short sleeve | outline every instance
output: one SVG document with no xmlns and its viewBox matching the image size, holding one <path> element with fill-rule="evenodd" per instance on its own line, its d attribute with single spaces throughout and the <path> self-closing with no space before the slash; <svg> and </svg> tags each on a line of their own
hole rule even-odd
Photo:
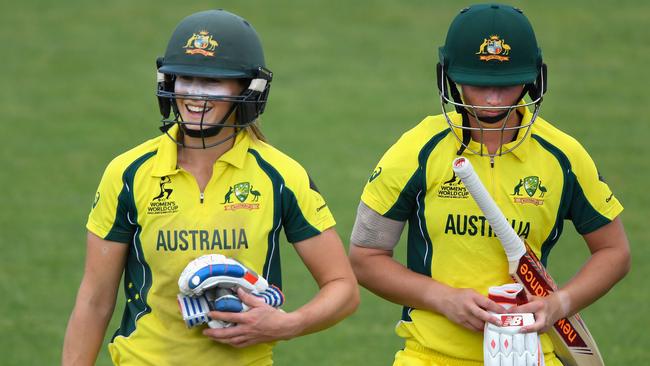
<svg viewBox="0 0 650 366">
<path fill-rule="evenodd" d="M 578 232 L 583 235 L 592 232 L 610 222 L 615 218 L 623 211 L 623 207 L 613 193 L 608 185 L 598 171 L 594 162 L 581 145 L 579 147 L 571 160 L 572 170 L 575 175 L 576 183 L 574 186 L 572 198 L 570 205 L 569 212 L 572 221 Z"/>
<path fill-rule="evenodd" d="M 416 203 L 417 195 L 422 185 L 417 151 L 413 152 L 412 147 L 402 138 L 385 153 L 370 176 L 361 196 L 361 201 L 373 210 L 380 214 L 393 220 L 406 221 L 411 215 Z"/>
<path fill-rule="evenodd" d="M 335 221 L 324 198 L 320 193 L 315 184 L 302 167 L 291 179 L 286 179 L 286 185 L 281 192 L 282 206 L 282 219 L 286 237 L 289 242 L 294 243 L 304 240 L 317 235 L 325 230 L 334 226 Z"/>
<path fill-rule="evenodd" d="M 107 240 L 125 243 L 129 243 L 135 232 L 135 225 L 129 221 L 129 212 L 132 208 L 129 188 L 123 181 L 123 170 L 118 167 L 113 161 L 106 169 L 101 180 L 96 192 L 93 204 L 86 226 L 89 231 L 101 238 Z"/>
</svg>

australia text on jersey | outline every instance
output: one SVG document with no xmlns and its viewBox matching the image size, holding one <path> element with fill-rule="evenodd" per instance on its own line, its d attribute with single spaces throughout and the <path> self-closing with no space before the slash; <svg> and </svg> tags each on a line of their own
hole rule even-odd
<svg viewBox="0 0 650 366">
<path fill-rule="evenodd" d="M 485 216 L 478 215 L 471 215 L 449 214 L 446 220 L 444 234 L 461 235 L 496 237 L 496 236 Z M 512 220 L 508 220 L 512 227 L 517 233 L 518 236 L 524 238 L 529 238 L 531 227 L 530 222 L 513 219 Z"/>
<path fill-rule="evenodd" d="M 180 251 L 227 250 L 248 249 L 249 247 L 246 230 L 242 228 L 230 228 L 232 229 L 196 230 L 158 230 L 156 249 L 158 251 Z"/>
</svg>

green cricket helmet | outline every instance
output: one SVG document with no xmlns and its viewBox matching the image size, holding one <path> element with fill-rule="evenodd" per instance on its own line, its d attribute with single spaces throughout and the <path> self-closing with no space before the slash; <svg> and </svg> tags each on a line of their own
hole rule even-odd
<svg viewBox="0 0 650 366">
<path fill-rule="evenodd" d="M 193 14 L 182 20 L 173 32 L 166 49 L 165 56 L 157 59 L 158 79 L 158 88 L 157 93 L 163 125 L 161 129 L 165 132 L 174 124 L 179 124 L 182 132 L 192 137 L 204 138 L 217 135 L 223 127 L 236 127 L 231 139 L 242 128 L 252 124 L 263 113 L 267 100 L 273 74 L 266 67 L 262 45 L 255 29 L 244 19 L 232 13 L 222 10 L 210 10 Z M 241 94 L 237 96 L 205 94 L 180 94 L 175 92 L 176 76 L 242 80 L 247 87 Z M 176 98 L 202 100 L 206 105 L 208 101 L 223 101 L 232 103 L 231 109 L 222 120 L 217 123 L 203 122 L 204 112 L 200 122 L 183 121 L 176 105 Z M 232 113 L 236 113 L 236 125 L 229 125 L 225 123 Z M 186 125 L 200 125 L 200 129 L 188 129 Z M 204 139 L 201 148 L 208 147 Z"/>
<path fill-rule="evenodd" d="M 542 54 L 537 42 L 533 29 L 529 21 L 520 9 L 508 5 L 498 4 L 477 4 L 464 9 L 456 16 L 449 28 L 444 46 L 439 48 L 439 62 L 437 66 L 437 84 L 441 100 L 442 110 L 450 125 L 465 130 L 461 142 L 466 149 L 469 141 L 469 124 L 467 120 L 467 113 L 472 113 L 479 122 L 491 124 L 504 120 L 503 130 L 530 128 L 536 117 L 546 89 L 546 66 L 542 61 Z M 525 85 L 516 105 L 500 107 L 465 105 L 456 84 L 478 86 L 502 86 Z M 505 128 L 505 120 L 516 107 L 535 105 L 534 117 L 529 124 Z M 463 126 L 455 125 L 447 115 L 446 104 L 452 104 L 463 117 Z M 503 109 L 504 113 L 491 117 L 478 117 L 475 109 Z M 527 93 L 531 99 L 530 103 L 521 102 Z M 474 152 L 483 155 L 484 152 Z"/>
</svg>

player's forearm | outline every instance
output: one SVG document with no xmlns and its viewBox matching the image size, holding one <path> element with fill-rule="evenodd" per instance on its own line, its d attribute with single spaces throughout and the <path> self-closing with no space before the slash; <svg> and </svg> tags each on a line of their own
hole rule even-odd
<svg viewBox="0 0 650 366">
<path fill-rule="evenodd" d="M 300 336 L 316 332 L 332 326 L 354 312 L 359 304 L 359 292 L 357 284 L 354 278 L 349 278 L 345 277 L 336 279 L 324 284 L 315 297 L 309 302 L 290 314 L 296 320 L 297 334 L 294 336 Z"/>
<path fill-rule="evenodd" d="M 355 246 L 353 243 L 350 247 L 350 259 L 359 283 L 366 288 L 377 295 L 394 303 L 420 309 L 427 309 L 441 313 L 442 301 L 449 287 L 428 277 L 410 270 L 387 254 L 380 254 L 382 251 Z"/>
<path fill-rule="evenodd" d="M 102 344 L 107 325 L 110 320 L 112 310 L 102 312 L 92 308 L 89 304 L 78 301 L 73 311 L 67 327 L 62 354 L 62 365 L 66 366 L 79 365 L 94 365 L 96 359 Z"/>
<path fill-rule="evenodd" d="M 602 296 L 627 274 L 631 266 L 629 245 L 621 219 L 617 217 L 611 222 L 595 231 L 583 236 L 592 253 L 590 257 L 575 277 L 568 282 L 561 290 L 564 294 L 563 305 L 566 314 L 574 314 L 592 303 Z"/>
<path fill-rule="evenodd" d="M 65 336 L 62 357 L 62 364 L 66 366 L 71 365 L 94 365 L 98 353 L 102 344 L 106 329 L 113 313 L 115 305 L 117 290 L 116 286 L 108 286 L 95 280 L 96 277 L 87 273 L 81 283 L 76 300 L 68 325 Z"/>
<path fill-rule="evenodd" d="M 630 268 L 630 258 L 629 251 L 617 248 L 604 248 L 594 253 L 588 260 L 575 277 L 574 277 L 560 290 L 566 294 L 562 305 L 566 308 L 567 315 L 571 315 L 590 305 L 605 294 L 619 281 L 626 275 Z M 569 304 L 565 304 L 568 300 Z"/>
</svg>

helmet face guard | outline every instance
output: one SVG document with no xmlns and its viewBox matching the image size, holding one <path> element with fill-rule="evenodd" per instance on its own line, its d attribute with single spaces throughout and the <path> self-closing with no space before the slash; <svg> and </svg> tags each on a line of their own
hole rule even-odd
<svg viewBox="0 0 650 366">
<path fill-rule="evenodd" d="M 263 112 L 268 98 L 272 74 L 268 69 L 260 68 L 255 79 L 251 79 L 246 89 L 239 95 L 232 96 L 228 95 L 200 94 L 178 93 L 174 90 L 177 75 L 173 75 L 158 73 L 158 88 L 156 93 L 162 117 L 161 131 L 165 132 L 170 138 L 183 147 L 204 149 L 218 145 L 233 138 L 244 128 L 252 125 Z M 184 121 L 177 105 L 177 99 L 203 101 L 203 111 L 199 121 Z M 205 120 L 205 110 L 208 104 L 213 101 L 232 103 L 231 107 L 220 121 L 214 122 Z M 218 135 L 223 128 L 234 128 L 233 133 L 220 140 L 207 143 L 206 139 Z M 186 144 L 183 139 L 183 135 L 195 138 L 200 138 L 201 144 L 197 146 Z M 181 133 L 180 137 L 172 136 L 168 131 L 175 124 L 179 124 Z M 236 124 L 226 122 L 234 113 Z M 200 128 L 189 128 L 196 125 Z"/>
<path fill-rule="evenodd" d="M 440 62 L 437 66 L 437 85 L 443 114 L 453 133 L 461 144 L 459 155 L 466 149 L 475 154 L 492 156 L 505 154 L 520 145 L 530 132 L 531 127 L 538 115 L 547 86 L 547 72 L 531 25 L 521 10 L 508 5 L 492 4 L 480 4 L 461 10 L 450 26 L 444 46 L 439 49 Z M 524 85 L 522 93 L 512 105 L 504 106 L 484 106 L 465 103 L 456 84 L 484 87 L 494 87 Z M 518 126 L 507 127 L 506 123 L 514 110 L 517 113 L 517 108 L 534 106 L 533 115 L 530 121 Z M 501 133 L 500 148 L 494 154 L 483 150 L 483 136 L 488 131 L 492 133 L 496 131 Z M 506 148 L 506 131 L 525 130 L 523 137 L 513 146 Z M 481 147 L 478 151 L 469 147 L 472 131 L 479 131 Z M 454 123 L 446 110 L 449 104 L 453 105 L 456 112 L 462 116 L 462 124 Z M 492 117 L 480 117 L 476 110 L 496 110 L 504 112 Z M 470 126 L 470 115 L 478 124 L 477 128 Z M 530 97 L 530 102 L 522 101 L 527 93 Z M 495 126 L 496 122 L 501 122 L 499 126 Z M 456 133 L 461 130 L 462 136 Z"/>
<path fill-rule="evenodd" d="M 266 67 L 261 43 L 255 30 L 246 20 L 234 14 L 221 10 L 212 10 L 193 14 L 182 20 L 172 34 L 164 56 L 157 59 L 157 94 L 162 121 L 161 130 L 179 145 L 189 148 L 206 148 L 218 145 L 233 138 L 244 128 L 253 124 L 264 111 L 270 89 L 273 74 Z M 193 89 L 175 90 L 179 77 L 191 77 L 211 79 L 235 79 L 246 85 L 245 90 L 238 95 L 227 95 L 217 92 L 206 92 L 201 89 Z M 203 101 L 201 118 L 196 121 L 184 121 L 176 103 L 178 99 Z M 205 117 L 208 104 L 215 101 L 232 104 L 220 121 L 208 121 Z M 218 141 L 214 141 L 213 137 L 219 134 L 223 128 L 233 128 L 233 133 Z M 200 139 L 200 145 L 187 145 L 185 136 Z M 179 136 L 172 136 L 168 131 L 175 124 L 180 126 Z M 235 123 L 228 122 L 229 118 L 234 115 Z"/>
<path fill-rule="evenodd" d="M 546 65 L 542 63 L 536 83 L 526 84 L 515 104 L 506 106 L 485 106 L 468 104 L 464 102 L 456 84 L 446 73 L 443 65 L 437 64 L 437 83 L 442 112 L 454 136 L 461 143 L 461 148 L 458 153 L 460 155 L 464 149 L 481 156 L 497 156 L 510 152 L 520 145 L 529 134 L 532 126 L 538 116 L 546 89 L 547 72 Z M 512 112 L 522 107 L 527 108 L 533 106 L 532 116 L 530 120 L 517 126 L 508 127 L 506 124 Z M 486 131 L 500 131 L 500 147 L 496 153 L 491 154 L 483 150 L 483 136 Z M 505 131 L 517 131 L 519 136 L 519 130 L 524 130 L 523 134 L 516 144 L 504 149 L 504 145 L 509 142 L 505 137 Z M 480 147 L 477 151 L 469 146 L 470 135 L 471 131 L 480 131 Z M 462 116 L 462 124 L 455 123 L 450 117 L 447 108 L 449 104 L 454 106 L 455 111 Z M 504 112 L 491 118 L 478 116 L 477 110 L 499 110 Z M 469 114 L 478 122 L 478 127 L 471 127 L 469 123 Z M 526 103 L 523 99 L 527 93 L 532 101 Z M 493 124 L 501 121 L 501 125 L 495 128 Z M 462 131 L 462 136 L 458 135 L 457 130 Z M 486 128 L 485 124 L 490 124 L 490 129 Z"/>
</svg>

